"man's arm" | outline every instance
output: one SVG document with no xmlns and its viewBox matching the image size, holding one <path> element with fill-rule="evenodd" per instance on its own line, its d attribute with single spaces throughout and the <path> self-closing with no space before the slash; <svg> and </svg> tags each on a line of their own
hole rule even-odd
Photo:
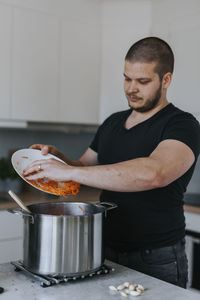
<svg viewBox="0 0 200 300">
<path fill-rule="evenodd" d="M 195 159 L 193 152 L 186 144 L 176 140 L 163 140 L 156 148 L 149 157 L 134 159 L 114 164 L 104 165 L 97 165 L 97 153 L 89 148 L 81 158 L 80 157 L 81 166 L 64 164 L 53 159 L 37 161 L 35 162 L 24 170 L 24 176 L 30 180 L 36 180 L 40 178 L 46 178 L 59 181 L 68 181 L 72 180 L 88 186 L 109 190 L 121 192 L 134 192 L 148 190 L 165 186 L 182 176 L 192 165 Z M 38 173 L 38 166 L 40 166 L 40 170 Z"/>
<path fill-rule="evenodd" d="M 83 167 L 83 168 L 76 167 L 69 170 L 71 179 L 86 185 L 103 189 L 122 192 L 131 192 L 142 191 L 166 186 L 180 177 L 191 167 L 195 159 L 193 152 L 186 144 L 176 140 L 163 140 L 148 158 L 139 158 L 115 164 Z"/>
<path fill-rule="evenodd" d="M 35 144 L 31 146 L 30 149 L 35 149 L 40 150 L 43 155 L 48 155 L 46 154 L 50 153 L 56 156 L 67 163 L 68 165 L 75 166 L 87 166 L 96 165 L 98 164 L 97 153 L 91 149 L 89 148 L 87 149 L 80 159 L 76 160 L 72 160 L 68 158 L 54 146 L 53 145 Z"/>
<path fill-rule="evenodd" d="M 98 162 L 97 153 L 90 148 L 88 148 L 79 160 L 82 166 L 93 166 L 98 165 Z"/>
</svg>

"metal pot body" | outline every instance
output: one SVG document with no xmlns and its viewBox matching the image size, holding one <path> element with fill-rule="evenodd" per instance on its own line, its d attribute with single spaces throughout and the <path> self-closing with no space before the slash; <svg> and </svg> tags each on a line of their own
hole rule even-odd
<svg viewBox="0 0 200 300">
<path fill-rule="evenodd" d="M 97 269 L 104 263 L 103 246 L 103 221 L 106 209 L 104 206 L 84 203 L 70 202 L 64 202 L 60 203 L 47 203 L 32 205 L 28 206 L 32 213 L 30 215 L 23 212 L 24 220 L 24 245 L 23 264 L 31 271 L 37 274 L 58 276 L 61 275 L 85 274 Z"/>
</svg>

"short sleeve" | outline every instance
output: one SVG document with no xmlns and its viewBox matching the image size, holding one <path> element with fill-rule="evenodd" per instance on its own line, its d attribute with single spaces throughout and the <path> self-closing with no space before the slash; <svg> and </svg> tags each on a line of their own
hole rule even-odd
<svg viewBox="0 0 200 300">
<path fill-rule="evenodd" d="M 162 140 L 171 139 L 177 140 L 182 142 L 186 144 L 194 153 L 196 160 L 200 152 L 200 127 L 199 123 L 192 115 L 188 114 L 187 117 L 179 116 L 177 116 L 171 119 L 168 123 L 164 131 L 162 138 Z"/>
<path fill-rule="evenodd" d="M 100 126 L 97 131 L 89 147 L 94 151 L 97 153 L 98 153 L 99 138 L 101 126 Z"/>
</svg>

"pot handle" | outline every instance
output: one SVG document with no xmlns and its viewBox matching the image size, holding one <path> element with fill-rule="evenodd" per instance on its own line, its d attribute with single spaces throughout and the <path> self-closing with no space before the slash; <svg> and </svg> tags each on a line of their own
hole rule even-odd
<svg viewBox="0 0 200 300">
<path fill-rule="evenodd" d="M 17 209 L 7 209 L 7 211 L 11 213 L 16 214 L 23 217 L 30 217 L 31 219 L 30 223 L 31 222 L 33 225 L 34 223 L 34 219 L 33 215 L 30 214 L 23 210 Z"/>
<path fill-rule="evenodd" d="M 118 207 L 118 205 L 114 203 L 110 202 L 100 202 L 96 203 L 96 204 L 104 206 L 106 210 L 107 211 Z M 107 206 L 109 207 L 106 207 Z"/>
</svg>

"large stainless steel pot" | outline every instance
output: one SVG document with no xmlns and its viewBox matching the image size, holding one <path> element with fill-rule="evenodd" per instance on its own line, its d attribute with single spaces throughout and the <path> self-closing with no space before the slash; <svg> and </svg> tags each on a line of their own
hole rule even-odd
<svg viewBox="0 0 200 300">
<path fill-rule="evenodd" d="M 33 204 L 27 207 L 31 210 L 31 215 L 21 210 L 12 210 L 11 212 L 21 214 L 24 218 L 24 239 L 23 237 L 24 246 L 23 263 L 26 268 L 37 274 L 58 276 L 61 275 L 85 274 L 97 269 L 104 263 L 103 244 L 103 220 L 107 210 L 117 207 L 111 203 L 102 203 L 94 204 L 71 202 L 60 202 L 52 203 Z"/>
</svg>

